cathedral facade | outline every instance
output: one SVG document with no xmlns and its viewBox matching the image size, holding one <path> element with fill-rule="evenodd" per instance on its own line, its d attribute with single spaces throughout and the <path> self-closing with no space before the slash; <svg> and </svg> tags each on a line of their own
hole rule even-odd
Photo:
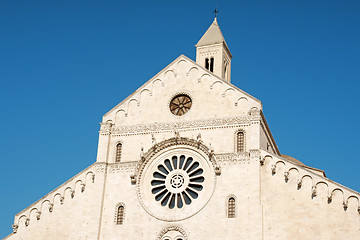
<svg viewBox="0 0 360 240">
<path fill-rule="evenodd" d="M 143 239 L 166 240 L 222 239 L 273 240 L 321 239 L 326 240 L 360 240 L 360 194 L 327 178 L 323 171 L 305 165 L 296 159 L 280 153 L 262 111 L 262 103 L 254 97 L 231 84 L 231 54 L 216 19 L 196 45 L 196 62 L 181 55 L 137 90 L 103 116 L 99 134 L 97 158 L 96 162 L 15 216 L 13 231 L 5 240 L 38 240 L 42 239 L 65 240 L 120 240 Z"/>
</svg>

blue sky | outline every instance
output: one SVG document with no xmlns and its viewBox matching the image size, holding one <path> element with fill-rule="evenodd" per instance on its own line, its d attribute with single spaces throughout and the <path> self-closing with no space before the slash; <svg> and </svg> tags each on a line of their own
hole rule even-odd
<svg viewBox="0 0 360 240">
<path fill-rule="evenodd" d="M 359 148 L 359 103 L 358 94 L 360 75 L 360 1 L 309 0 L 297 1 L 288 0 L 208 1 L 99 1 L 31 1 L 1 0 L 0 5 L 0 96 L 2 136 L 0 140 L 0 152 L 2 167 L 0 178 L 1 200 L 0 239 L 10 233 L 14 215 L 58 186 L 95 161 L 96 155 L 99 125 L 104 114 L 181 54 L 195 59 L 195 44 L 213 21 L 213 11 L 217 4 L 219 11 L 218 21 L 233 56 L 232 65 L 232 83 L 262 101 L 266 118 L 281 152 L 294 157 L 310 166 L 324 170 L 329 178 L 354 190 L 360 191 L 359 174 L 360 162 L 357 155 Z"/>
</svg>

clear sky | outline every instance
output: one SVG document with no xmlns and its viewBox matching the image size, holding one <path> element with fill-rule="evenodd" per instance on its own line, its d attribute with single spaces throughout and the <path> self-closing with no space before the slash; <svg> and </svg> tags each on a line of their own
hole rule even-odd
<svg viewBox="0 0 360 240">
<path fill-rule="evenodd" d="M 1 173 L 0 178 L 0 239 L 10 233 L 14 215 L 34 202 L 94 162 L 96 157 L 99 123 L 104 114 L 181 54 L 195 59 L 195 44 L 213 21 L 213 10 L 217 6 L 219 10 L 218 21 L 233 56 L 232 67 L 232 83 L 262 101 L 266 118 L 281 152 L 293 156 L 309 166 L 324 170 L 329 178 L 354 190 L 360 191 L 359 175 L 360 161 L 357 152 L 359 148 L 359 129 L 360 31 L 360 1 L 315 0 L 295 0 L 179 1 L 37 1 L 1 0 L 0 6 L 0 97 L 2 134 L 0 140 Z"/>
</svg>

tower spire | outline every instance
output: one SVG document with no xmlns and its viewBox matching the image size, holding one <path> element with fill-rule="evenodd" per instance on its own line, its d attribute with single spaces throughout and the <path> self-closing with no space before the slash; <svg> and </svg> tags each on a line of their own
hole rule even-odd
<svg viewBox="0 0 360 240">
<path fill-rule="evenodd" d="M 216 8 L 214 11 L 215 17 L 213 22 L 195 46 L 196 46 L 196 62 L 219 77 L 229 82 L 230 82 L 231 71 L 231 60 L 232 56 L 227 45 L 219 26 L 217 20 L 217 15 L 219 11 Z"/>
</svg>

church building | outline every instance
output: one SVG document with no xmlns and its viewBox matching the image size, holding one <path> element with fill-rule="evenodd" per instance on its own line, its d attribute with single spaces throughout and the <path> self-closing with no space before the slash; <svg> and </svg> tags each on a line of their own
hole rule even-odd
<svg viewBox="0 0 360 240">
<path fill-rule="evenodd" d="M 360 194 L 327 178 L 323 171 L 305 165 L 295 158 L 281 154 L 263 114 L 261 101 L 231 84 L 231 54 L 216 18 L 196 45 L 196 61 L 181 55 L 103 116 L 100 128 L 96 162 L 91 165 L 27 208 L 15 215 L 12 234 L 3 239 L 10 240 L 143 240 L 147 239 L 159 240 L 246 240 L 360 240 Z"/>
</svg>

